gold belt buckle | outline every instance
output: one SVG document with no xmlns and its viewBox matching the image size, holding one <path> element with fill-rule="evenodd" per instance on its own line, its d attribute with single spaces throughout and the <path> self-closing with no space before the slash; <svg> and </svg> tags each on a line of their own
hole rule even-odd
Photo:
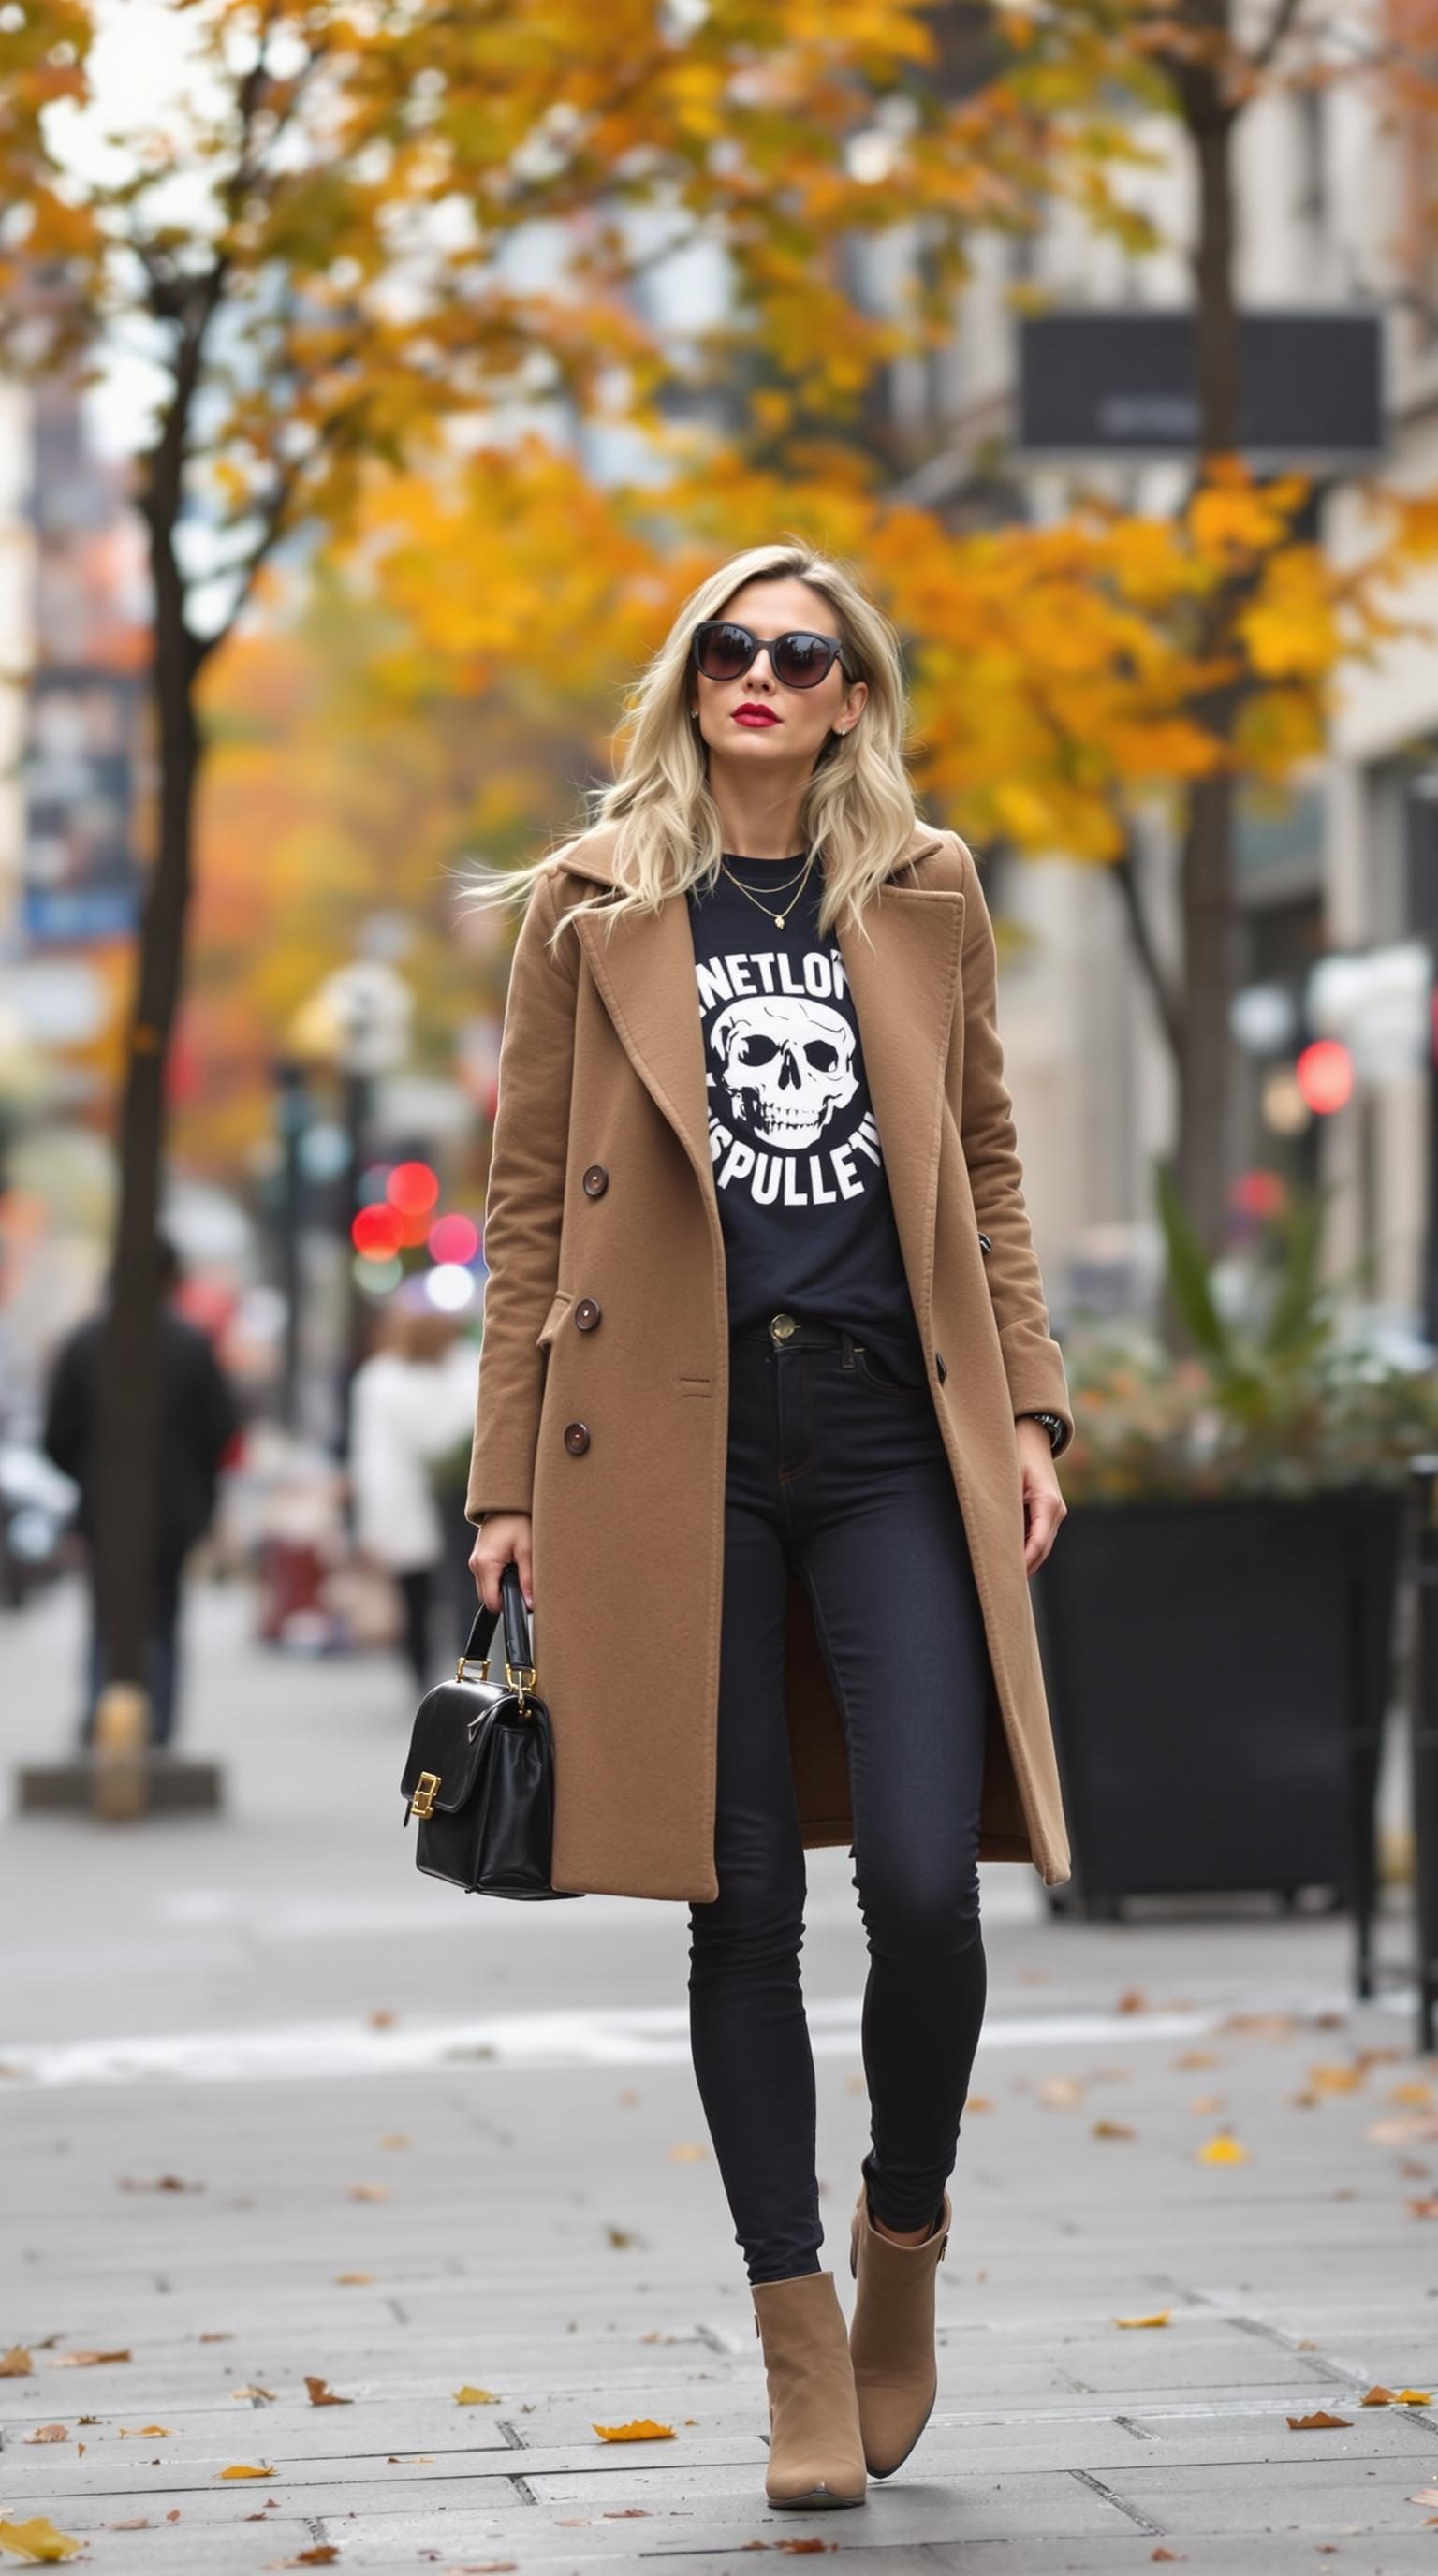
<svg viewBox="0 0 1438 2576">
<path fill-rule="evenodd" d="M 428 1820 L 433 1816 L 435 1796 L 441 1785 L 441 1775 L 427 1770 L 421 1772 L 411 1802 L 411 1809 L 414 1816 L 422 1820 Z"/>
<path fill-rule="evenodd" d="M 772 1338 L 779 1341 L 787 1341 L 798 1329 L 797 1319 L 786 1312 L 779 1312 L 770 1319 L 769 1329 Z"/>
</svg>

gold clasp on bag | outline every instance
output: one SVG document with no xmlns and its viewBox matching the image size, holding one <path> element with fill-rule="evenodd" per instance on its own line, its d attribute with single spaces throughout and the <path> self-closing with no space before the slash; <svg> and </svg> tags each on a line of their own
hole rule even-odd
<svg viewBox="0 0 1438 2576">
<path fill-rule="evenodd" d="M 411 1802 L 411 1811 L 418 1819 L 427 1820 L 433 1816 L 435 1796 L 441 1785 L 441 1775 L 427 1770 L 421 1772 Z"/>
<path fill-rule="evenodd" d="M 468 1679 L 471 1659 L 462 1654 L 458 1659 L 456 1671 L 456 1680 L 462 1684 Z M 477 1668 L 482 1681 L 488 1681 L 490 1659 L 486 1656 L 482 1659 L 477 1659 Z"/>
<path fill-rule="evenodd" d="M 512 1666 L 506 1658 L 505 1667 L 506 1681 L 509 1687 L 516 1691 L 521 1711 L 525 1713 L 526 1692 L 533 1693 L 537 1686 L 537 1668 L 532 1664 Z"/>
</svg>

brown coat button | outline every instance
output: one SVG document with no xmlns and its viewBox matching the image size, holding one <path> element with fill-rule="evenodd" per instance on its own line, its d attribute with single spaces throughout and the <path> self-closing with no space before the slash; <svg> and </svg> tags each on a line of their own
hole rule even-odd
<svg viewBox="0 0 1438 2576">
<path fill-rule="evenodd" d="M 576 1421 L 566 1425 L 564 1432 L 565 1445 L 570 1454 L 577 1456 L 586 1452 L 590 1444 L 590 1434 L 588 1428 L 584 1423 Z"/>
<path fill-rule="evenodd" d="M 605 1192 L 609 1183 L 609 1176 L 606 1168 L 602 1164 L 596 1163 L 586 1168 L 582 1177 L 582 1186 L 586 1194 L 593 1198 L 597 1198 Z"/>
<path fill-rule="evenodd" d="M 575 1307 L 573 1320 L 577 1329 L 584 1332 L 592 1330 L 601 1321 L 602 1311 L 598 1303 L 592 1298 L 587 1297 L 580 1300 Z"/>
</svg>

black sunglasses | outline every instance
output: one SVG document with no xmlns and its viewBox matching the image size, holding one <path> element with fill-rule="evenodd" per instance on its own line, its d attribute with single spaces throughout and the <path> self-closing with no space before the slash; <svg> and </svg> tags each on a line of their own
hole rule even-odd
<svg viewBox="0 0 1438 2576">
<path fill-rule="evenodd" d="M 699 623 L 693 636 L 692 657 L 698 672 L 713 681 L 733 681 L 747 671 L 762 649 L 768 650 L 772 674 L 784 687 L 807 690 L 822 683 L 837 659 L 849 677 L 856 676 L 843 644 L 837 638 L 798 630 L 772 639 L 761 639 L 736 621 L 720 620 Z"/>
</svg>

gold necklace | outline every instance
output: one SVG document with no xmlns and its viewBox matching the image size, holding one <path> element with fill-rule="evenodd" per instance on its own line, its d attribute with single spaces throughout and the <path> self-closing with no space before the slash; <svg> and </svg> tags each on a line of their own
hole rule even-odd
<svg viewBox="0 0 1438 2576">
<path fill-rule="evenodd" d="M 778 929 L 784 927 L 793 902 L 786 902 L 784 910 L 775 913 L 766 905 L 727 868 L 721 858 L 720 863 L 721 871 L 737 889 L 767 915 Z M 816 853 L 812 850 L 798 879 L 790 881 L 790 887 L 780 891 L 787 894 L 796 888 L 801 892 L 812 870 Z"/>
</svg>

